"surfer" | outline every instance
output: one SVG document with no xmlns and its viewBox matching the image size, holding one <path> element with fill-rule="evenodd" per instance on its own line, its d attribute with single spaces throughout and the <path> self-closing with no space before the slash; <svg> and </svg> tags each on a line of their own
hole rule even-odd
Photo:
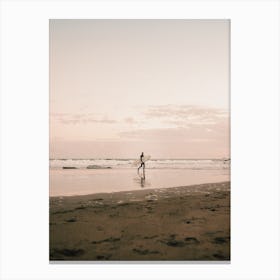
<svg viewBox="0 0 280 280">
<path fill-rule="evenodd" d="M 140 163 L 141 163 L 139 167 L 138 168 L 138 174 L 140 169 L 142 167 L 143 167 L 143 171 L 144 177 L 145 179 L 145 166 L 144 157 L 144 153 L 142 152 L 140 156 Z"/>
</svg>

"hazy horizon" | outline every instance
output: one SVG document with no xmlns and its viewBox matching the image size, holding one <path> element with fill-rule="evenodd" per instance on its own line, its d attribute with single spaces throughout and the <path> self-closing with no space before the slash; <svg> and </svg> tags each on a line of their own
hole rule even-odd
<svg viewBox="0 0 280 280">
<path fill-rule="evenodd" d="M 94 158 L 70 158 L 64 157 L 66 158 L 50 158 L 50 160 L 134 160 L 135 158 L 136 157 L 130 158 L 108 158 L 104 157 Z M 230 157 L 225 157 L 221 158 L 152 158 L 149 160 L 219 160 L 230 159 Z"/>
<path fill-rule="evenodd" d="M 193 159 L 230 158 L 229 73 L 229 20 L 50 20 L 50 159 L 77 158 L 138 158 L 142 151 L 146 154 L 150 154 L 152 158 Z"/>
</svg>

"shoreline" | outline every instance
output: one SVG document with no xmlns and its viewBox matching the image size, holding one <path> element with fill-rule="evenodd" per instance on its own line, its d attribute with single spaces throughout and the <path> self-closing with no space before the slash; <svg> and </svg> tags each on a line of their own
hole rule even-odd
<svg viewBox="0 0 280 280">
<path fill-rule="evenodd" d="M 230 180 L 230 175 L 228 170 L 223 171 L 219 170 L 189 170 L 174 168 L 176 169 L 156 169 L 146 170 L 146 179 L 141 178 L 141 174 L 137 174 L 137 170 L 133 169 L 88 169 L 80 170 L 76 169 L 62 170 L 51 170 L 50 173 L 49 196 L 53 197 L 58 196 L 67 196 L 84 195 L 96 193 L 109 193 L 119 191 L 129 191 L 143 189 L 166 188 L 180 186 L 190 186 L 196 184 L 201 184 L 221 182 Z"/>
<path fill-rule="evenodd" d="M 129 193 L 138 193 L 140 194 L 141 192 L 145 193 L 150 191 L 151 192 L 160 190 L 162 191 L 166 190 L 168 192 L 178 188 L 187 189 L 190 191 L 202 190 L 209 190 L 214 189 L 218 187 L 225 188 L 223 187 L 231 182 L 229 181 L 221 181 L 217 182 L 209 183 L 198 184 L 194 184 L 182 186 L 167 187 L 161 188 L 143 188 L 136 190 L 134 190 L 136 189 L 111 192 L 103 192 L 87 194 L 83 194 L 65 195 L 61 195 L 49 196 L 49 200 L 73 198 L 77 197 L 82 198 L 90 198 L 95 196 L 99 196 L 101 195 L 106 197 L 111 195 L 113 194 L 115 195 Z M 204 189 L 202 188 L 207 187 Z"/>
<path fill-rule="evenodd" d="M 215 183 L 176 187 L 114 192 L 85 195 L 50 197 L 50 261 L 102 261 L 106 260 L 129 261 L 153 260 L 158 261 L 164 260 L 171 261 L 230 261 L 230 182 Z"/>
</svg>

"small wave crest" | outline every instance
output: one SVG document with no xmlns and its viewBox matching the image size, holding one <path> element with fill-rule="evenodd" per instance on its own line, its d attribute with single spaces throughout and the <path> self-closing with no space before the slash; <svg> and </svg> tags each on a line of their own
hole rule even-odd
<svg viewBox="0 0 280 280">
<path fill-rule="evenodd" d="M 93 165 L 89 165 L 85 168 L 90 169 L 110 169 L 113 167 L 107 166 Z"/>
<path fill-rule="evenodd" d="M 184 159 L 152 159 L 145 163 L 147 169 L 179 169 L 202 170 L 217 170 L 230 169 L 230 159 L 207 159 L 203 160 L 199 159 L 198 160 L 190 159 L 192 160 Z M 119 159 L 50 159 L 50 168 L 53 169 L 126 169 L 130 168 L 135 169 L 135 165 L 133 164 L 135 160 L 131 159 L 125 159 L 127 160 Z"/>
</svg>

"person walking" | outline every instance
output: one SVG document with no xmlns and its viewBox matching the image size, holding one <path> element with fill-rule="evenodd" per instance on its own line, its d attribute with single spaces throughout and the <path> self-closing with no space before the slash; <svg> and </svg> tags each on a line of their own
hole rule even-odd
<svg viewBox="0 0 280 280">
<path fill-rule="evenodd" d="M 143 174 L 145 179 L 145 166 L 144 157 L 144 153 L 142 152 L 140 156 L 140 166 L 138 168 L 138 173 L 139 175 L 139 171 L 142 166 L 143 169 Z"/>
</svg>

